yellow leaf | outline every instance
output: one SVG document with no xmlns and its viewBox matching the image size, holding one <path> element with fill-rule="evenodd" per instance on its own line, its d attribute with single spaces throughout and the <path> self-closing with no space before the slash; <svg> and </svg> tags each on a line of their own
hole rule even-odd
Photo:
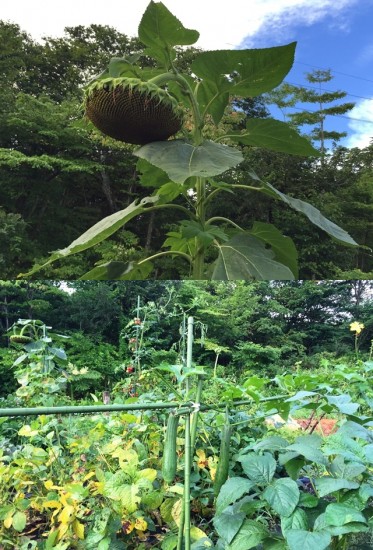
<svg viewBox="0 0 373 550">
<path fill-rule="evenodd" d="M 197 541 L 202 538 L 207 538 L 207 535 L 200 529 L 195 526 L 192 526 L 190 530 L 190 534 L 191 538 L 193 541 Z"/>
<path fill-rule="evenodd" d="M 61 524 L 58 529 L 58 540 L 61 540 L 68 530 L 69 525 L 67 524 Z"/>
<path fill-rule="evenodd" d="M 84 477 L 83 482 L 87 480 L 96 475 L 95 472 L 91 472 L 89 473 Z"/>
<path fill-rule="evenodd" d="M 58 517 L 59 521 L 63 524 L 68 524 L 70 521 L 71 517 L 74 512 L 74 507 L 71 505 L 66 505 L 61 512 Z"/>
<path fill-rule="evenodd" d="M 18 435 L 29 437 L 30 437 L 34 436 L 38 434 L 38 430 L 32 430 L 30 426 L 30 425 L 25 424 L 27 425 L 23 425 L 18 432 Z"/>
<path fill-rule="evenodd" d="M 13 511 L 12 511 L 10 512 L 9 512 L 4 521 L 4 524 L 5 528 L 10 528 L 12 524 L 13 518 Z"/>
<path fill-rule="evenodd" d="M 182 510 L 182 499 L 180 499 L 176 501 L 172 508 L 171 514 L 173 519 L 177 525 L 178 527 L 180 523 L 181 512 Z"/>
<path fill-rule="evenodd" d="M 81 523 L 76 519 L 73 524 L 73 530 L 75 534 L 79 539 L 84 540 L 84 525 Z"/>
<path fill-rule="evenodd" d="M 55 500 L 49 500 L 44 502 L 44 507 L 47 508 L 56 508 L 60 509 L 62 506 L 60 502 Z"/>
<path fill-rule="evenodd" d="M 52 480 L 48 480 L 44 482 L 44 485 L 47 490 L 55 489 L 59 489 L 59 487 L 55 485 L 54 484 Z"/>
<path fill-rule="evenodd" d="M 143 519 L 145 518 L 137 518 L 135 521 L 134 527 L 139 531 L 146 531 L 147 527 L 147 522 Z"/>
<path fill-rule="evenodd" d="M 139 477 L 141 478 L 145 478 L 150 481 L 152 482 L 156 479 L 157 475 L 157 470 L 149 468 L 144 469 L 139 472 Z"/>
</svg>

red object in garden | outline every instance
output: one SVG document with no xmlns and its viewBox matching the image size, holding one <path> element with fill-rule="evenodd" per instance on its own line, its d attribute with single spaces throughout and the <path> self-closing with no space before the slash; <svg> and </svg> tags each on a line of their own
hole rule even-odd
<svg viewBox="0 0 373 550">
<path fill-rule="evenodd" d="M 133 365 L 129 365 L 127 368 L 127 372 L 130 373 L 134 372 L 134 368 Z"/>
<path fill-rule="evenodd" d="M 329 435 L 337 431 L 337 419 L 328 419 L 324 418 L 319 421 L 315 420 L 309 421 L 309 419 L 296 419 L 296 421 L 303 430 L 307 429 L 308 432 L 312 430 L 322 435 Z"/>
</svg>

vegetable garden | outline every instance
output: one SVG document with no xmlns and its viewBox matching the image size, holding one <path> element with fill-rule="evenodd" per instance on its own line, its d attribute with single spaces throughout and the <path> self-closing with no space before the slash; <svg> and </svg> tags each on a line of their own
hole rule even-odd
<svg viewBox="0 0 373 550">
<path fill-rule="evenodd" d="M 205 327 L 191 317 L 181 319 L 177 361 L 173 364 L 162 362 L 155 367 L 148 368 L 143 353 L 144 321 L 139 303 L 125 333 L 133 358 L 122 380 L 114 386 L 106 406 L 97 394 L 74 405 L 66 394 L 67 358 L 63 348 L 54 346 L 54 334 L 41 321 L 21 320 L 12 327 L 10 338 L 19 353 L 14 365 L 20 386 L 11 405 L 0 409 L 1 434 L 0 447 L 0 528 L 2 548 L 33 549 L 177 549 L 278 550 L 371 549 L 373 521 L 373 393 L 371 383 L 373 360 L 360 360 L 358 353 L 358 338 L 364 326 L 357 322 L 352 323 L 357 352 L 355 360 L 348 364 L 338 364 L 324 372 L 291 371 L 271 377 L 244 371 L 235 379 L 222 375 L 217 363 L 213 368 L 196 364 L 193 360 L 197 330 L 205 338 Z M 328 435 L 316 432 L 315 422 L 326 418 L 334 419 L 336 430 Z M 309 419 L 303 428 L 292 429 L 285 419 L 300 415 Z M 282 427 L 270 421 L 281 415 Z M 53 395 L 53 406 L 46 405 Z"/>
</svg>

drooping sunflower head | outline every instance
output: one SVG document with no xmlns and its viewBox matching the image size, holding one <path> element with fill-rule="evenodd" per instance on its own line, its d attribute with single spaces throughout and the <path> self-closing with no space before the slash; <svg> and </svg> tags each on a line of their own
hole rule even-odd
<svg viewBox="0 0 373 550">
<path fill-rule="evenodd" d="M 95 81 L 87 87 L 85 94 L 85 107 L 86 115 L 101 132 L 115 139 L 129 143 L 143 145 L 155 141 L 162 141 L 177 133 L 182 125 L 182 117 L 176 100 L 165 90 L 152 83 L 133 78 L 119 77 L 121 78 L 105 78 Z"/>
</svg>

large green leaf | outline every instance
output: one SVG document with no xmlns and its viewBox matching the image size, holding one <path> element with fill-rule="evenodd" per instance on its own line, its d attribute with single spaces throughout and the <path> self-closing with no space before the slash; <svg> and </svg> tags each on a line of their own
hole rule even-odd
<svg viewBox="0 0 373 550">
<path fill-rule="evenodd" d="M 138 149 L 134 154 L 141 158 L 145 159 L 168 174 L 172 181 L 179 183 L 184 183 L 189 177 L 196 176 L 206 177 L 218 175 L 237 165 L 243 161 L 242 153 L 237 149 L 209 141 L 205 141 L 199 146 L 195 146 L 182 140 L 172 140 L 170 141 L 152 142 Z"/>
<path fill-rule="evenodd" d="M 366 458 L 363 446 L 353 439 L 345 434 L 341 434 L 338 432 L 328 437 L 323 447 L 323 451 L 325 455 L 338 455 L 342 456 L 348 460 L 356 462 L 360 462 L 364 463 Z"/>
<path fill-rule="evenodd" d="M 311 439 L 311 436 L 303 436 L 302 438 L 298 438 L 294 444 L 287 446 L 287 451 L 294 451 L 303 456 L 308 460 L 314 462 L 318 464 L 327 465 L 328 461 L 324 455 L 319 449 L 321 441 Z"/>
<path fill-rule="evenodd" d="M 300 494 L 298 486 L 296 482 L 288 478 L 279 478 L 265 489 L 263 496 L 270 505 L 273 510 L 281 516 L 286 517 L 290 516 L 294 511 L 299 501 Z"/>
<path fill-rule="evenodd" d="M 270 245 L 275 254 L 275 258 L 282 264 L 288 267 L 292 272 L 295 278 L 298 278 L 298 254 L 294 243 L 290 237 L 284 236 L 274 225 L 261 222 L 255 222 L 249 233 L 255 237 Z"/>
<path fill-rule="evenodd" d="M 268 533 L 264 526 L 260 523 L 256 521 L 247 519 L 244 522 L 240 530 L 235 537 L 230 545 L 226 546 L 226 550 L 249 550 L 257 546 L 268 534 Z"/>
<path fill-rule="evenodd" d="M 275 260 L 275 253 L 270 249 L 266 248 L 265 243 L 247 233 L 241 233 L 236 235 L 229 241 L 223 244 L 219 245 L 219 256 L 212 277 L 215 280 L 235 280 L 239 279 L 248 280 L 254 279 L 261 280 L 294 280 L 294 276 L 291 270 L 286 266 L 280 263 Z"/>
<path fill-rule="evenodd" d="M 323 497 L 327 495 L 340 490 L 341 489 L 356 489 L 359 487 L 359 483 L 351 481 L 344 479 L 338 479 L 331 477 L 325 476 L 321 478 L 315 479 L 315 483 L 318 495 L 321 497 Z"/>
<path fill-rule="evenodd" d="M 330 471 L 334 477 L 344 478 L 342 479 L 352 480 L 358 476 L 366 470 L 366 466 L 359 462 L 346 462 L 343 456 L 338 455 L 333 461 L 330 467 Z"/>
<path fill-rule="evenodd" d="M 219 536 L 228 544 L 232 541 L 242 525 L 245 518 L 245 512 L 238 512 L 232 507 L 227 507 L 223 513 L 215 517 L 213 521 L 214 526 Z"/>
<path fill-rule="evenodd" d="M 331 535 L 326 532 L 310 532 L 306 530 L 300 529 L 292 530 L 287 532 L 286 537 L 290 550 L 325 550 L 329 545 L 331 541 Z"/>
<path fill-rule="evenodd" d="M 245 478 L 239 477 L 232 477 L 225 482 L 222 487 L 217 498 L 216 505 L 216 514 L 221 514 L 226 507 L 230 504 L 235 502 L 245 494 L 248 493 L 255 483 Z"/>
<path fill-rule="evenodd" d="M 271 90 L 281 83 L 293 65 L 296 42 L 283 46 L 261 49 L 239 50 L 224 50 L 201 52 L 192 63 L 192 70 L 198 77 L 217 83 L 224 94 L 228 89 L 231 94 L 245 97 L 249 96 L 254 97 Z"/>
<path fill-rule="evenodd" d="M 254 453 L 249 453 L 251 454 L 241 457 L 239 460 L 246 475 L 256 484 L 266 484 L 270 483 L 274 475 L 276 468 L 276 462 L 270 453 L 266 453 L 263 455 L 258 455 Z"/>
<path fill-rule="evenodd" d="M 17 511 L 14 515 L 12 519 L 12 523 L 13 527 L 16 531 L 21 532 L 23 531 L 26 525 L 27 518 L 25 513 L 20 511 Z"/>
<path fill-rule="evenodd" d="M 364 515 L 358 510 L 344 504 L 338 503 L 331 503 L 326 507 L 325 512 L 325 520 L 328 525 L 341 526 L 348 523 L 355 522 L 366 523 L 366 519 Z"/>
<path fill-rule="evenodd" d="M 215 124 L 218 125 L 221 120 L 225 110 L 229 102 L 230 95 L 229 92 L 221 92 L 221 83 L 217 83 L 210 80 L 205 80 L 200 82 L 198 89 L 198 101 L 202 112 L 211 115 Z M 224 80 L 222 77 L 221 81 L 224 86 Z"/>
<path fill-rule="evenodd" d="M 112 261 L 96 267 L 82 276 L 80 280 L 142 280 L 146 279 L 154 267 L 151 262 L 145 262 L 140 265 L 136 265 L 132 262 L 120 262 Z"/>
<path fill-rule="evenodd" d="M 166 7 L 162 2 L 155 2 L 151 1 L 143 15 L 138 30 L 138 34 L 141 41 L 148 47 L 147 53 L 167 64 L 168 60 L 168 52 L 176 45 L 190 45 L 195 43 L 199 37 L 199 32 L 195 30 L 186 29 L 182 24 Z"/>
<path fill-rule="evenodd" d="M 308 524 L 308 520 L 306 512 L 300 508 L 296 508 L 292 514 L 287 517 L 281 517 L 281 530 L 284 536 L 288 531 L 295 529 L 303 529 L 307 530 L 309 526 Z"/>
<path fill-rule="evenodd" d="M 269 149 L 275 151 L 282 152 L 294 155 L 307 156 L 320 156 L 319 151 L 313 147 L 309 140 L 301 136 L 286 123 L 272 119 L 249 119 L 247 123 L 247 128 L 243 133 L 237 132 L 226 135 L 232 140 L 247 145 Z"/>
<path fill-rule="evenodd" d="M 158 196 L 147 197 L 138 202 L 137 200 L 123 210 L 117 212 L 103 219 L 97 223 L 75 240 L 66 248 L 58 250 L 51 255 L 47 262 L 42 265 L 37 265 L 33 267 L 31 271 L 26 274 L 28 276 L 38 271 L 49 264 L 59 259 L 81 252 L 90 248 L 106 239 L 112 235 L 130 220 L 136 216 L 147 211 L 147 206 L 151 206 L 158 201 Z"/>
<path fill-rule="evenodd" d="M 342 414 L 346 414 L 350 415 L 356 412 L 360 405 L 357 403 L 351 403 L 352 399 L 350 395 L 346 394 L 342 394 L 335 396 L 327 396 L 328 403 L 332 405 L 338 409 Z"/>
<path fill-rule="evenodd" d="M 349 245 L 358 246 L 354 239 L 344 230 L 333 222 L 323 216 L 318 209 L 308 203 L 298 199 L 290 197 L 274 188 L 271 184 L 263 181 L 251 172 L 253 179 L 260 181 L 262 186 L 261 191 L 270 196 L 281 200 L 297 211 L 302 213 L 315 225 L 323 230 L 336 240 Z"/>
</svg>

